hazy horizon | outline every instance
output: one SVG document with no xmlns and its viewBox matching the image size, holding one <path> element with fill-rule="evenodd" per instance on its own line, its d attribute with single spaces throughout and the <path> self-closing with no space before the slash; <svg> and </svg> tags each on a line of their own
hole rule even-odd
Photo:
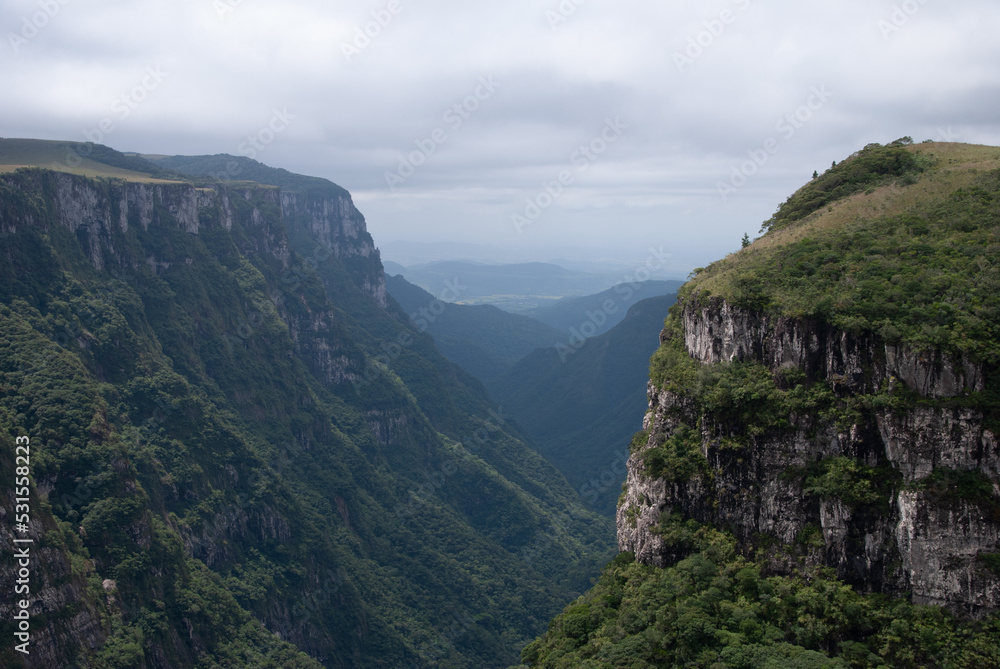
<svg viewBox="0 0 1000 669">
<path fill-rule="evenodd" d="M 812 176 L 871 142 L 886 143 L 905 135 L 922 140 L 1000 144 L 1000 121 L 997 117 L 1000 6 L 983 0 L 948 5 L 922 0 L 807 4 L 742 0 L 666 5 L 575 0 L 479 6 L 440 1 L 375 0 L 346 8 L 303 0 L 276 7 L 231 0 L 171 4 L 3 0 L 0 81 L 8 93 L 0 103 L 0 136 L 101 142 L 123 152 L 246 155 L 271 166 L 329 179 L 349 190 L 386 258 L 432 255 L 506 262 L 554 259 L 620 266 L 643 262 L 652 247 L 669 253 L 678 276 L 737 249 L 745 232 L 753 237 L 781 202 Z"/>
</svg>

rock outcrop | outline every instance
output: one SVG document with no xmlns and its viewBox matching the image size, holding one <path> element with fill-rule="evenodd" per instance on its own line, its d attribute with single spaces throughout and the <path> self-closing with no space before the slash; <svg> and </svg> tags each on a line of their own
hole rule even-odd
<svg viewBox="0 0 1000 669">
<path fill-rule="evenodd" d="M 232 186 L 220 184 L 204 188 L 182 183 L 144 183 L 106 180 L 100 181 L 65 173 L 35 170 L 6 176 L 6 182 L 22 192 L 49 192 L 52 197 L 46 202 L 55 220 L 75 235 L 96 269 L 135 268 L 139 262 L 165 269 L 170 261 L 152 256 L 145 258 L 129 258 L 124 237 L 132 229 L 150 230 L 150 226 L 165 225 L 177 227 L 191 234 L 199 234 L 203 229 L 218 225 L 230 232 L 235 222 L 256 232 L 239 238 L 254 247 L 240 250 L 252 250 L 273 256 L 289 268 L 288 230 L 268 228 L 276 219 L 288 228 L 301 227 L 313 240 L 314 252 L 305 258 L 306 262 L 315 264 L 331 256 L 344 263 L 363 292 L 382 308 L 386 306 L 385 280 L 378 252 L 367 229 L 363 215 L 356 209 L 349 195 L 288 192 L 269 186 Z"/>
<path fill-rule="evenodd" d="M 753 430 L 737 427 L 697 401 L 696 393 L 648 385 L 650 408 L 643 425 L 649 436 L 635 447 L 629 461 L 627 487 L 617 511 L 620 550 L 634 552 L 638 561 L 663 566 L 679 558 L 661 531 L 671 513 L 731 529 L 747 552 L 762 556 L 780 573 L 822 563 L 836 569 L 838 576 L 863 591 L 912 596 L 914 603 L 941 605 L 974 616 L 1000 607 L 1000 580 L 983 558 L 1000 551 L 1000 447 L 983 411 L 972 400 L 987 388 L 990 369 L 973 361 L 888 343 L 874 335 L 843 332 L 822 321 L 776 317 L 738 308 L 716 298 L 707 304 L 687 303 L 674 317 L 680 326 L 663 330 L 661 342 L 679 336 L 688 355 L 703 366 L 756 363 L 779 375 L 794 369 L 809 383 L 825 386 L 839 405 L 860 398 L 907 397 L 906 402 L 854 402 L 863 409 L 834 417 L 819 411 L 788 415 L 786 425 Z M 651 477 L 644 455 L 673 436 L 682 425 L 697 427 L 701 437 L 702 470 L 689 478 Z M 861 501 L 807 486 L 807 473 L 840 457 L 878 475 L 870 480 L 879 494 Z M 961 489 L 961 482 L 941 482 L 941 472 L 977 481 L 976 494 Z"/>
</svg>

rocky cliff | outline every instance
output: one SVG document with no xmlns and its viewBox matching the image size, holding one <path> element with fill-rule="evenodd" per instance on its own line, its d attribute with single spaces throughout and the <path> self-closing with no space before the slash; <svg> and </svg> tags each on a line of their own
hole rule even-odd
<svg viewBox="0 0 1000 669">
<path fill-rule="evenodd" d="M 610 547 L 611 524 L 585 510 L 567 482 L 519 437 L 477 384 L 447 362 L 386 294 L 381 264 L 363 220 L 342 188 L 283 173 L 292 186 L 183 177 L 173 182 L 89 178 L 39 169 L 0 174 L 0 403 L 0 465 L 12 471 L 13 438 L 30 435 L 33 450 L 30 536 L 38 547 L 31 573 L 31 657 L 0 647 L 1 666 L 330 666 L 507 666 L 516 659 L 517 641 L 528 638 L 595 573 Z M 8 532 L 0 541 L 0 577 L 12 584 L 19 571 Z M 17 626 L 10 598 L 0 598 L 0 631 L 9 638 Z M 16 494 L 6 486 L 0 499 L 0 518 L 12 523 Z"/>
<path fill-rule="evenodd" d="M 243 223 L 263 232 L 262 236 L 245 236 L 245 241 L 254 242 L 256 251 L 271 254 L 288 266 L 289 256 L 285 226 L 299 226 L 313 239 L 313 254 L 305 256 L 307 261 L 320 262 L 331 257 L 364 270 L 351 273 L 361 289 L 383 308 L 386 304 L 385 282 L 377 250 L 360 213 L 346 192 L 323 193 L 289 192 L 270 186 L 230 186 L 219 184 L 201 188 L 186 183 L 142 183 L 122 181 L 95 181 L 64 173 L 27 171 L 8 178 L 8 184 L 20 190 L 44 189 L 52 199 L 53 213 L 59 223 L 77 236 L 96 270 L 123 265 L 135 270 L 139 261 L 165 270 L 170 264 L 154 255 L 146 258 L 123 257 L 124 247 L 118 235 L 127 235 L 131 226 L 148 231 L 151 225 L 168 223 L 196 235 L 204 226 L 218 225 L 230 232 L 236 218 L 242 215 Z M 7 232 L 13 232 L 16 218 L 7 217 L 2 221 Z"/>
<path fill-rule="evenodd" d="M 1000 326 L 1000 147 L 923 144 L 903 138 L 885 146 L 872 144 L 816 176 L 779 207 L 760 238 L 693 274 L 668 312 L 649 370 L 648 412 L 631 442 L 626 481 L 616 512 L 620 553 L 593 587 L 550 623 L 548 632 L 523 650 L 522 662 L 541 669 L 575 666 L 685 667 L 746 669 L 752 667 L 979 668 L 1000 666 Z"/>
<path fill-rule="evenodd" d="M 92 269 L 137 288 L 150 276 L 173 276 L 172 268 L 207 264 L 203 248 L 185 237 L 198 237 L 225 250 L 272 265 L 276 278 L 269 291 L 232 306 L 241 314 L 211 334 L 200 324 L 190 324 L 206 343 L 222 342 L 230 353 L 251 348 L 264 339 L 288 357 L 291 346 L 331 389 L 362 376 L 365 356 L 337 330 L 331 304 L 318 310 L 300 295 L 321 262 L 344 263 L 348 280 L 378 308 L 386 308 L 384 280 L 375 247 L 349 197 L 325 198 L 259 185 L 197 187 L 188 183 L 145 183 L 93 179 L 42 170 L 23 170 L 2 179 L 4 209 L 0 218 L 8 263 L 22 267 L 17 279 L 28 282 L 37 275 L 70 282 L 79 270 L 58 255 L 43 256 L 45 269 L 28 264 L 22 239 L 43 232 L 59 251 L 73 258 L 73 240 Z M 120 567 L 106 535 L 87 535 L 87 522 L 66 523 L 101 505 L 108 491 L 93 478 L 107 475 L 91 470 L 92 463 L 58 467 L 35 466 L 30 537 L 36 546 L 30 586 L 33 622 L 28 666 L 74 666 L 74 659 L 100 651 L 119 624 L 142 600 L 135 591 L 127 594 L 131 611 L 124 610 L 112 576 Z M 31 329 L 32 309 L 23 301 L 5 312 L 4 349 L 0 364 L 5 380 L 4 393 L 32 407 L 26 416 L 2 414 L 4 423 L 21 430 L 30 428 L 35 413 L 53 410 L 52 398 L 38 395 L 38 386 L 60 389 L 70 384 L 59 369 L 67 366 L 79 378 L 86 378 L 88 361 L 109 381 L 141 372 L 146 365 L 162 365 L 162 358 L 151 362 L 128 327 L 144 328 L 133 321 L 118 330 L 110 355 L 101 356 L 99 328 L 107 315 L 74 303 L 77 318 L 49 333 L 52 341 Z M 282 545 L 292 540 L 291 515 L 281 502 L 254 503 L 242 492 L 195 523 L 174 526 L 185 553 L 214 569 L 240 562 L 246 545 Z M 114 467 L 117 493 L 141 509 L 130 517 L 127 532 L 138 551 L 156 551 L 149 538 L 159 530 L 156 514 L 213 493 L 205 481 L 178 483 L 162 470 L 163 480 L 151 485 L 124 459 L 115 457 L 101 466 Z M 330 636 L 294 625 L 296 600 L 281 599 L 260 617 L 319 658 L 329 654 Z M 238 450 L 214 485 L 230 491 L 252 482 L 271 477 L 258 456 Z M 168 651 L 154 645 L 147 660 L 155 667 L 190 661 L 207 642 L 200 632 L 190 632 L 190 648 L 178 640 Z M 51 462 L 51 453 L 73 437 L 67 428 L 45 429 L 39 421 L 31 443 L 46 435 L 53 440 L 38 448 L 38 460 Z M 294 256 L 285 227 L 306 219 L 314 253 L 305 259 Z M 136 414 L 157 429 L 177 418 L 169 399 L 160 399 L 153 409 Z M 108 448 L 122 439 L 110 425 L 86 431 L 89 447 Z M 265 417 L 254 390 L 248 390 L 236 400 L 250 416 Z M 152 567 L 162 575 L 186 569 L 176 554 Z M 0 501 L 0 518 L 14 523 L 13 490 Z M 18 569 L 15 561 L 0 565 L 3 581 L 14 583 Z M 264 275 L 242 264 L 254 288 L 264 288 Z M 156 303 L 149 303 L 149 321 L 170 320 L 172 310 L 157 314 Z M 200 362 L 195 374 L 210 378 L 223 370 Z M 0 544 L 4 557 L 15 555 L 10 535 L 4 534 Z M 0 600 L 4 620 L 12 620 L 14 601 Z M 103 294 L 120 301 L 128 291 L 120 286 Z M 17 362 L 24 351 L 34 349 L 33 365 Z M 156 599 L 168 598 L 169 587 L 152 586 Z M 60 399 L 66 413 L 74 411 L 73 397 Z M 105 414 L 96 386 L 87 390 Z M 59 301 L 51 296 L 20 293 L 23 297 Z M 75 298 L 90 298 L 77 286 Z M 6 286 L 17 296 L 20 285 Z M 154 514 L 140 510 L 149 502 Z M 14 449 L 4 448 L 4 462 Z M 72 353 L 83 353 L 84 365 Z"/>
<path fill-rule="evenodd" d="M 920 487 L 938 469 L 981 472 L 1000 491 L 1000 449 L 981 409 L 957 407 L 952 401 L 983 389 L 985 373 L 982 365 L 884 343 L 874 336 L 852 335 L 819 322 L 762 315 L 718 301 L 705 307 L 687 303 L 679 314 L 680 334 L 665 329 L 662 338 L 682 337 L 684 351 L 702 366 L 760 363 L 776 376 L 795 368 L 811 381 L 828 387 L 841 399 L 880 396 L 905 388 L 917 395 L 906 408 L 872 408 L 845 422 L 842 416 L 790 415 L 787 427 L 769 427 L 736 446 L 725 441 L 734 434 L 733 426 L 691 397 L 649 384 L 650 411 L 643 422 L 649 437 L 629 457 L 627 492 L 618 512 L 620 550 L 635 552 L 639 560 L 662 566 L 672 559 L 658 531 L 664 512 L 679 511 L 702 522 L 730 528 L 747 547 L 760 547 L 772 539 L 786 546 L 799 543 L 807 560 L 833 566 L 840 577 L 864 589 L 898 594 L 911 591 L 914 602 L 941 605 L 976 613 L 1000 605 L 1000 581 L 978 557 L 998 551 L 1000 523 L 991 500 L 946 499 Z M 887 477 L 878 499 L 845 500 L 835 494 L 818 495 L 807 490 L 804 473 L 813 465 L 845 457 Z M 698 426 L 706 470 L 688 480 L 668 481 L 649 477 L 643 454 L 668 440 L 681 425 Z M 788 568 L 787 554 L 771 549 L 775 568 Z M 806 535 L 815 527 L 819 532 L 811 544 Z"/>
<path fill-rule="evenodd" d="M 935 301 L 902 337 L 898 328 L 912 314 L 892 305 L 892 288 L 908 273 L 924 272 L 927 254 L 884 270 L 886 289 L 860 294 L 855 276 L 831 273 L 830 291 L 844 291 L 838 303 L 865 315 L 896 309 L 902 316 L 862 328 L 827 304 L 810 315 L 781 307 L 802 299 L 781 284 L 810 281 L 788 257 L 819 246 L 813 239 L 782 243 L 782 233 L 771 233 L 770 245 L 737 254 L 691 282 L 665 324 L 648 391 L 649 409 L 628 461 L 628 481 L 617 511 L 619 546 L 642 562 L 665 566 L 682 557 L 668 537 L 671 517 L 689 518 L 731 530 L 747 554 L 761 557 L 779 574 L 824 564 L 861 591 L 911 596 L 914 603 L 938 605 L 975 616 L 1000 608 L 1000 579 L 995 565 L 1000 546 L 1000 446 L 997 439 L 997 368 L 989 355 L 975 356 L 971 339 L 958 323 L 943 287 L 926 299 Z M 829 232 L 828 264 L 847 256 L 860 233 L 852 229 Z M 947 244 L 972 258 L 986 254 L 985 243 L 950 240 Z M 922 337 L 941 321 L 937 345 Z M 878 222 L 899 236 L 899 218 Z M 971 311 L 972 295 L 953 299 Z M 768 264 L 771 273 L 746 268 L 752 263 Z M 995 320 L 976 323 L 988 333 Z M 868 249 L 868 263 L 884 263 Z M 976 318 L 992 313 L 976 307 Z M 895 251 L 906 259 L 904 242 Z M 825 225 L 813 216 L 814 230 Z M 985 287 L 995 274 L 980 279 Z"/>
</svg>

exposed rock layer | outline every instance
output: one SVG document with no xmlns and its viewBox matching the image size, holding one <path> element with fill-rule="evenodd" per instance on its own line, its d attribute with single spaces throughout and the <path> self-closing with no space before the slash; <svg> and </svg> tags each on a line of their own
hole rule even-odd
<svg viewBox="0 0 1000 669">
<path fill-rule="evenodd" d="M 784 571 L 822 562 L 836 569 L 839 576 L 862 590 L 898 594 L 911 593 L 914 602 L 944 606 L 975 615 L 1000 606 L 1000 579 L 985 566 L 982 555 L 1000 551 L 1000 521 L 992 506 L 959 497 L 935 495 L 918 485 L 936 469 L 977 470 L 991 478 L 995 495 L 1000 489 L 1000 448 L 980 409 L 951 407 L 946 400 L 985 390 L 989 370 L 970 360 L 917 351 L 884 342 L 874 335 L 853 335 L 820 322 L 777 317 L 748 311 L 717 300 L 708 305 L 687 304 L 680 314 L 685 351 L 703 365 L 753 360 L 775 371 L 793 367 L 803 370 L 812 381 L 828 384 L 838 397 L 891 391 L 900 383 L 923 399 L 907 410 L 876 409 L 849 426 L 813 415 L 789 416 L 791 428 L 746 438 L 742 449 L 722 446 L 725 431 L 718 419 L 692 399 L 649 385 L 650 410 L 643 424 L 650 436 L 629 458 L 627 488 L 617 513 L 620 550 L 634 552 L 639 561 L 664 566 L 679 558 L 657 532 L 665 513 L 679 512 L 698 521 L 731 528 L 748 552 L 763 548 L 775 570 Z M 840 455 L 899 474 L 882 504 L 851 507 L 839 498 L 824 498 L 804 490 L 802 477 L 789 473 Z M 671 435 L 681 422 L 699 426 L 708 473 L 678 483 L 649 478 L 642 454 Z"/>
<path fill-rule="evenodd" d="M 346 266 L 350 278 L 377 307 L 386 307 L 386 291 L 379 257 L 361 215 L 348 197 L 285 192 L 268 186 L 198 188 L 193 185 L 94 180 L 61 172 L 29 171 L 5 175 L 3 182 L 24 198 L 33 198 L 44 221 L 31 214 L 0 219 L 1 232 L 9 235 L 33 226 L 45 230 L 65 229 L 75 237 L 91 266 L 127 280 L 145 265 L 160 274 L 176 263 L 192 263 L 169 244 L 156 244 L 170 230 L 192 235 L 209 235 L 213 227 L 241 231 L 230 236 L 244 257 L 255 254 L 273 259 L 285 271 L 287 295 L 295 296 L 294 283 L 308 280 L 319 263 L 332 258 Z M 100 567 L 91 560 L 78 560 L 66 546 L 49 505 L 54 499 L 52 480 L 38 478 L 32 499 L 33 522 L 28 537 L 35 541 L 30 582 L 31 654 L 23 659 L 29 667 L 73 666 L 77 659 L 102 647 L 112 631 L 111 618 L 122 613 L 114 582 L 106 578 L 100 590 L 93 585 Z M 273 304 L 257 304 L 253 328 L 284 327 L 305 361 L 329 387 L 361 377 L 357 350 L 345 351 L 337 335 L 333 310 L 308 313 L 284 308 L 286 293 L 274 293 Z M 186 554 L 212 567 L 235 559 L 239 543 L 289 542 L 292 532 L 287 518 L 271 506 L 246 507 L 225 505 L 196 532 L 187 527 L 181 532 Z M 273 629 L 289 630 L 284 636 L 319 658 L 330 640 L 307 638 L 316 631 L 293 624 L 295 618 L 286 610 L 263 617 Z M 288 229 L 299 226 L 315 240 L 312 256 L 296 259 L 291 250 Z M 12 525 L 15 498 L 12 490 L 0 498 L 0 518 Z M 14 560 L 0 566 L 3 582 L 14 584 L 19 570 Z M 129 529 L 147 550 L 150 527 L 143 521 Z M 2 619 L 13 620 L 15 602 L 8 597 L 0 600 Z M 12 557 L 15 547 L 9 532 L 0 537 L 0 552 Z M 135 241 L 137 235 L 149 235 L 155 243 L 145 246 Z M 193 646 L 200 644 L 195 631 L 187 630 Z M 228 343 L 240 345 L 238 329 Z M 162 248 L 143 256 L 141 248 Z M 72 528 L 84 538 L 83 527 Z M 153 666 L 170 666 L 166 659 Z M 160 651 L 151 649 L 154 661 Z"/>
</svg>

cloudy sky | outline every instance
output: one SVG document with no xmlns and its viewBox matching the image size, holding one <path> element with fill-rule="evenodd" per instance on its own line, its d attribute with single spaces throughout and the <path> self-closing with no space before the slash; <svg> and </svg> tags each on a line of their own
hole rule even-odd
<svg viewBox="0 0 1000 669">
<path fill-rule="evenodd" d="M 423 258 L 463 255 L 499 260 L 563 258 L 641 262 L 668 252 L 671 270 L 681 274 L 737 248 L 744 231 L 754 235 L 779 203 L 813 174 L 865 145 L 905 136 L 1000 145 L 1000 4 L 993 0 L 684 1 L 524 0 L 477 4 L 452 0 L 364 0 L 355 2 L 235 0 L 0 0 L 0 136 L 100 141 L 122 151 L 173 154 L 243 153 L 271 165 L 330 179 L 351 190 L 386 258 L 412 261 L 418 241 Z"/>
</svg>

